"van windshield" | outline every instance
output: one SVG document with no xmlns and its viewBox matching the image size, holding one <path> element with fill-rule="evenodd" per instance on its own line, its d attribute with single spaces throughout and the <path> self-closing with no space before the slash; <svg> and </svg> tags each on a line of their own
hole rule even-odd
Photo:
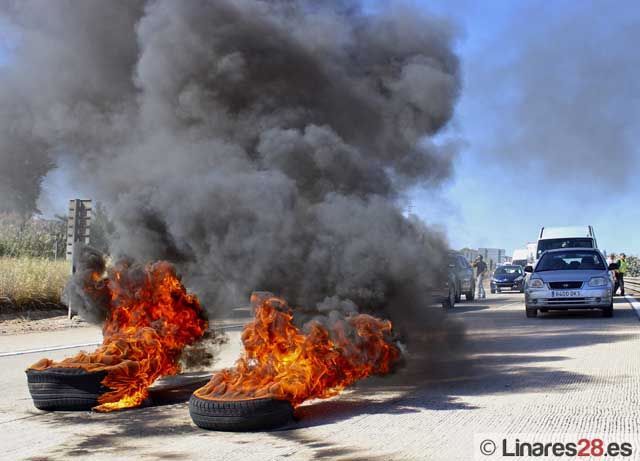
<svg viewBox="0 0 640 461">
<path fill-rule="evenodd" d="M 593 248 L 593 239 L 589 238 L 560 238 L 556 239 L 547 239 L 538 241 L 537 254 L 538 259 L 545 251 L 553 249 L 572 248 Z"/>
</svg>

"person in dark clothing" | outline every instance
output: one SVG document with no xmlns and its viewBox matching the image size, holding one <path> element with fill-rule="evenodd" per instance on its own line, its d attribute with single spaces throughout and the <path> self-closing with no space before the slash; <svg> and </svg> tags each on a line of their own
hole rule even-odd
<svg viewBox="0 0 640 461">
<path fill-rule="evenodd" d="M 479 299 L 486 299 L 486 293 L 484 287 L 484 277 L 486 273 L 487 269 L 487 264 L 483 261 L 483 257 L 480 255 L 473 261 L 473 266 L 476 270 L 476 292 Z"/>
</svg>

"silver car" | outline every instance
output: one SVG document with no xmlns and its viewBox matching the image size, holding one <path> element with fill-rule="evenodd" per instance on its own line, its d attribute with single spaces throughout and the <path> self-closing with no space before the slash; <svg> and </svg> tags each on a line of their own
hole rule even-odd
<svg viewBox="0 0 640 461">
<path fill-rule="evenodd" d="M 599 250 L 590 248 L 566 248 L 546 251 L 540 258 L 535 267 L 527 266 L 524 271 L 530 273 L 525 286 L 526 317 L 536 317 L 538 312 L 546 312 L 550 310 L 583 309 L 602 309 L 604 317 L 611 317 L 613 313 L 613 281 L 608 267 L 603 256 Z"/>
</svg>

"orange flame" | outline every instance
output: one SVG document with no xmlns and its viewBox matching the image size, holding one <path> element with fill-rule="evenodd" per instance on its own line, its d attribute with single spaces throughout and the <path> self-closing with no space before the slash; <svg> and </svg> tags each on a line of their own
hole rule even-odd
<svg viewBox="0 0 640 461">
<path fill-rule="evenodd" d="M 178 358 L 185 346 L 192 344 L 202 337 L 208 325 L 197 297 L 187 293 L 171 264 L 166 261 L 146 265 L 143 272 L 129 273 L 127 265 L 121 264 L 111 270 L 107 279 L 96 273 L 91 274 L 91 280 L 86 286 L 86 292 L 107 290 L 110 296 L 109 311 L 103 329 L 103 343 L 94 353 L 81 352 L 75 356 L 56 362 L 44 358 L 30 367 L 39 370 L 49 368 L 80 368 L 90 371 L 108 371 L 102 383 L 111 389 L 99 398 L 100 405 L 94 409 L 100 411 L 111 411 L 140 405 L 148 395 L 148 387 L 160 376 L 172 375 L 179 372 Z"/>
<path fill-rule="evenodd" d="M 271 297 L 258 300 L 252 297 L 252 302 L 258 301 L 254 320 L 245 327 L 242 336 L 245 351 L 236 363 L 235 368 L 223 370 L 213 376 L 210 382 L 195 392 L 199 398 L 214 400 L 236 400 L 262 398 L 266 397 L 290 401 L 295 407 L 310 398 L 326 398 L 336 395 L 347 386 L 358 380 L 374 374 L 387 374 L 400 355 L 400 349 L 391 341 L 392 323 L 368 315 L 360 314 L 336 320 L 327 328 L 318 321 L 312 321 L 305 325 L 305 334 L 293 324 L 293 316 L 284 299 Z"/>
</svg>

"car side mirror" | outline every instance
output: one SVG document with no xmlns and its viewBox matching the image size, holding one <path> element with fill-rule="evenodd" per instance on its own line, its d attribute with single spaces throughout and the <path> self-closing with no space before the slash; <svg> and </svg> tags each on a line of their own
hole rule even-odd
<svg viewBox="0 0 640 461">
<path fill-rule="evenodd" d="M 527 273 L 532 273 L 534 272 L 533 267 L 534 266 L 528 265 L 524 268 L 524 272 Z"/>
</svg>

